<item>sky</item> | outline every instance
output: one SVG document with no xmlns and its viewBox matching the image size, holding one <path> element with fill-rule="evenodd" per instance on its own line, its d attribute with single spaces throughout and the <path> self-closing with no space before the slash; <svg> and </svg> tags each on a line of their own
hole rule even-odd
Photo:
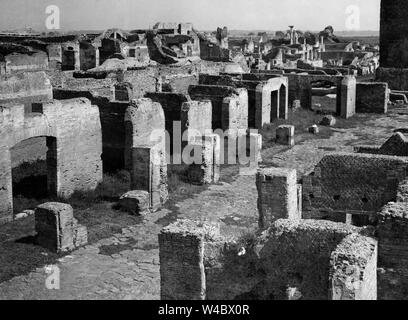
<svg viewBox="0 0 408 320">
<path fill-rule="evenodd" d="M 197 30 L 213 30 L 220 26 L 226 26 L 231 30 L 286 30 L 289 25 L 295 25 L 298 30 L 305 30 L 318 31 L 331 24 L 335 30 L 342 31 L 350 29 L 350 16 L 359 17 L 359 26 L 353 22 L 352 27 L 361 30 L 379 30 L 380 0 L 0 0 L 0 30 L 10 30 L 26 28 L 30 27 L 39 31 L 46 31 L 45 22 L 47 18 L 46 7 L 50 5 L 57 5 L 60 11 L 60 23 L 61 31 L 76 30 L 101 30 L 113 27 L 125 29 L 144 29 L 152 26 L 157 22 L 192 22 Z"/>
</svg>

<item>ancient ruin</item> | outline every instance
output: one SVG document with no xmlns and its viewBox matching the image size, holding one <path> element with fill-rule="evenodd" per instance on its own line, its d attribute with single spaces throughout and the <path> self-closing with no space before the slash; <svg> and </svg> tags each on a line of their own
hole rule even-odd
<svg viewBox="0 0 408 320">
<path fill-rule="evenodd" d="M 231 25 L 212 26 L 209 32 L 198 23 L 160 21 L 143 29 L 122 28 L 59 30 L 36 32 L 32 29 L 0 32 L 0 299 L 257 300 L 408 300 L 408 236 L 408 108 L 407 3 L 399 0 L 381 0 L 380 32 L 368 35 L 338 30 L 335 24 L 314 32 L 299 30 L 304 21 L 288 21 L 289 29 L 280 31 L 243 31 Z M 52 291 L 46 286 L 49 270 L 61 270 L 60 289 Z M 275 0 L 272 10 L 263 9 L 274 18 L 281 9 Z M 126 23 L 137 20 L 145 13 L 131 11 Z M 242 11 L 242 24 L 251 17 Z M 257 6 L 246 6 L 247 11 L 260 10 Z"/>
</svg>

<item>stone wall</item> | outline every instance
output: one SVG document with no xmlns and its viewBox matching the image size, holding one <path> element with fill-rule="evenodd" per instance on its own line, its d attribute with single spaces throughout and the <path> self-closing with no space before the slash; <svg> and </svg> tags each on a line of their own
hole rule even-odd
<svg viewBox="0 0 408 320">
<path fill-rule="evenodd" d="M 45 72 L 29 72 L 17 74 L 1 76 L 0 81 L 0 104 L 11 103 L 19 104 L 32 103 L 40 103 L 50 101 L 53 97 L 53 93 L 51 83 Z"/>
<path fill-rule="evenodd" d="M 219 129 L 236 131 L 237 128 L 246 130 L 248 126 L 247 118 L 248 114 L 248 94 L 246 89 L 241 89 L 225 86 L 218 86 L 201 85 L 197 86 L 190 86 L 189 91 L 190 96 L 193 100 L 204 101 L 210 100 L 212 104 L 212 129 L 214 130 Z"/>
<path fill-rule="evenodd" d="M 296 170 L 277 168 L 267 168 L 259 170 L 256 177 L 256 184 L 258 192 L 259 227 L 263 229 L 267 228 L 273 224 L 273 222 L 279 219 L 301 219 L 301 215 L 299 213 L 297 203 L 297 181 Z"/>
<path fill-rule="evenodd" d="M 23 54 L 15 53 L 5 56 L 6 68 L 6 73 L 9 74 L 25 71 L 31 71 L 48 70 L 48 57 L 46 53 L 42 52 L 34 52 L 30 54 Z"/>
<path fill-rule="evenodd" d="M 208 130 L 212 130 L 212 105 L 210 101 L 191 101 L 182 103 L 181 112 L 181 131 L 184 136 L 184 132 L 188 141 L 190 138 L 194 138 L 198 135 L 203 136 Z"/>
<path fill-rule="evenodd" d="M 302 108 L 310 109 L 312 105 L 312 83 L 321 82 L 331 82 L 336 88 L 337 99 L 336 104 L 336 113 L 341 116 L 341 110 L 353 110 L 354 106 L 353 101 L 353 95 L 355 101 L 355 85 L 353 86 L 352 76 L 349 77 L 349 81 L 342 83 L 346 76 L 303 74 L 286 73 L 283 76 L 288 78 L 289 88 L 289 105 L 292 105 L 294 100 L 300 100 Z M 246 75 L 245 77 L 256 77 L 259 79 L 266 79 L 280 77 L 273 71 L 262 70 L 252 73 L 256 76 L 250 76 Z M 347 113 L 343 112 L 344 116 Z"/>
<path fill-rule="evenodd" d="M 377 69 L 376 73 L 376 77 L 377 81 L 384 82 L 388 83 L 390 89 L 393 90 L 401 90 L 405 91 L 408 90 L 408 68 L 387 68 L 381 67 Z"/>
<path fill-rule="evenodd" d="M 153 101 L 158 103 L 161 105 L 164 112 L 165 120 L 165 128 L 169 135 L 170 140 L 166 142 L 170 149 L 171 154 L 173 154 L 174 143 L 181 143 L 181 136 L 177 136 L 177 131 L 180 127 L 181 123 L 181 115 L 182 105 L 187 102 L 191 101 L 190 96 L 176 93 L 160 93 L 156 92 L 154 93 L 147 93 L 145 96 Z M 181 129 L 179 133 L 181 135 Z"/>
<path fill-rule="evenodd" d="M 387 203 L 396 199 L 399 182 L 405 179 L 407 173 L 408 159 L 381 155 L 336 153 L 325 156 L 310 175 L 303 177 L 303 211 L 304 217 L 324 217 L 345 222 L 345 214 L 366 215 L 375 214 Z"/>
<path fill-rule="evenodd" d="M 0 107 L 0 166 L 1 170 L 0 181 L 0 222 L 6 222 L 13 218 L 11 165 L 10 148 L 22 141 L 35 137 L 47 137 L 48 150 L 47 154 L 48 174 L 48 184 L 49 192 L 63 198 L 69 197 L 76 191 L 86 191 L 95 189 L 102 179 L 102 163 L 101 159 L 102 147 L 101 126 L 98 108 L 91 105 L 90 101 L 84 98 L 62 101 L 53 101 L 43 104 L 43 113 L 26 113 L 23 105 L 12 105 Z"/>
<path fill-rule="evenodd" d="M 46 203 L 37 207 L 35 211 L 35 229 L 37 233 L 36 240 L 39 245 L 53 252 L 60 253 L 68 252 L 87 244 L 88 239 L 87 234 L 87 228 L 79 224 L 78 223 L 73 214 L 73 209 L 70 205 L 62 203 Z"/>
<path fill-rule="evenodd" d="M 310 300 L 373 300 L 377 298 L 376 291 L 377 241 L 365 236 L 363 229 L 325 221 L 299 220 L 294 221 L 281 219 L 276 221 L 260 237 L 255 237 L 252 245 L 244 244 L 238 239 L 221 238 L 218 226 L 203 223 L 181 220 L 163 229 L 159 236 L 161 287 L 162 299 L 229 300 L 238 299 L 277 300 L 295 300 L 299 299 Z"/>
<path fill-rule="evenodd" d="M 168 196 L 167 185 L 167 163 L 165 139 L 165 118 L 163 110 L 160 104 L 144 97 L 143 99 L 134 100 L 127 110 L 124 118 L 126 131 L 125 154 L 125 166 L 131 173 L 131 182 L 132 190 L 141 190 L 149 192 L 151 199 L 151 209 L 156 210 L 167 201 Z"/>
<path fill-rule="evenodd" d="M 406 17 L 408 13 L 408 4 L 403 0 L 382 0 L 381 3 L 380 38 L 380 63 L 382 68 L 408 68 L 408 25 L 406 22 Z"/>
<path fill-rule="evenodd" d="M 379 278 L 381 287 L 379 289 L 380 298 L 388 300 L 404 300 L 408 299 L 408 254 L 407 256 L 408 240 L 407 234 L 408 226 L 408 202 L 393 202 L 386 205 L 379 213 L 379 218 L 378 225 L 376 229 L 376 235 L 379 241 L 379 250 L 378 265 L 380 269 Z"/>
<path fill-rule="evenodd" d="M 205 74 L 200 74 L 199 82 L 203 85 L 212 85 L 229 86 L 237 88 L 244 88 L 248 90 L 248 124 L 249 128 L 253 128 L 262 129 L 264 124 L 268 124 L 272 121 L 279 118 L 287 119 L 288 107 L 287 102 L 288 98 L 287 83 L 287 78 L 277 78 L 265 80 L 260 80 L 250 74 L 233 75 L 223 74 L 220 76 Z M 271 100 L 274 96 L 273 107 Z"/>
<path fill-rule="evenodd" d="M 102 131 L 103 152 L 102 157 L 104 170 L 111 172 L 125 168 L 126 162 L 124 157 L 125 151 L 125 142 L 126 138 L 125 131 L 125 123 L 124 119 L 126 111 L 131 102 L 110 101 L 110 98 L 96 95 L 91 91 L 74 90 L 58 89 L 54 89 L 54 98 L 64 100 L 81 97 L 85 97 L 91 101 L 91 103 L 99 108 L 100 119 Z"/>
<path fill-rule="evenodd" d="M 378 113 L 382 114 L 387 113 L 388 104 L 389 98 L 389 91 L 387 83 L 382 83 L 362 82 L 356 84 L 356 113 Z"/>
</svg>

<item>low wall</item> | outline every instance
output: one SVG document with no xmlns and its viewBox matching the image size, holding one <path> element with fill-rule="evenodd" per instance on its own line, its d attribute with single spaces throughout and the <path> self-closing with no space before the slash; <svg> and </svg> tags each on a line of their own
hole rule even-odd
<svg viewBox="0 0 408 320">
<path fill-rule="evenodd" d="M 387 203 L 396 199 L 399 182 L 405 179 L 407 174 L 408 162 L 405 158 L 367 154 L 357 154 L 338 153 L 325 156 L 310 175 L 303 177 L 303 211 L 304 217 L 327 217 L 345 222 L 345 214 L 375 214 Z"/>
<path fill-rule="evenodd" d="M 375 83 L 368 82 L 364 83 L 357 83 L 356 88 L 356 113 L 377 113 L 382 114 L 387 113 L 389 94 L 388 83 Z"/>
<path fill-rule="evenodd" d="M 271 300 L 375 300 L 377 296 L 376 288 L 377 248 L 377 241 L 364 235 L 362 229 L 332 222 L 307 220 L 278 220 L 259 237 L 255 236 L 251 245 L 238 239 L 228 239 L 221 237 L 219 228 L 213 224 L 180 220 L 162 230 L 159 236 L 161 291 L 161 299 L 224 300 L 244 299 Z"/>
</svg>

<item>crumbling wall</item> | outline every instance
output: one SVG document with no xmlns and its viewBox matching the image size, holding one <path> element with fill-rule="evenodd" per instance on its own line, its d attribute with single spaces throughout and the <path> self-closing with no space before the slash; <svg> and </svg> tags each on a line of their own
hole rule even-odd
<svg viewBox="0 0 408 320">
<path fill-rule="evenodd" d="M 110 101 L 109 98 L 96 95 L 89 91 L 58 89 L 54 89 L 54 95 L 56 99 L 64 100 L 81 97 L 85 97 L 91 101 L 91 103 L 99 108 L 100 119 L 102 131 L 103 152 L 102 156 L 104 171 L 113 172 L 126 167 L 126 161 L 124 157 L 125 151 L 125 142 L 126 138 L 125 129 L 125 124 L 124 119 L 126 111 L 130 104 L 130 102 Z"/>
<path fill-rule="evenodd" d="M 389 98 L 389 91 L 387 83 L 377 83 L 368 82 L 364 83 L 357 83 L 356 88 L 356 113 L 378 113 L 382 114 L 387 113 L 387 110 Z"/>
<path fill-rule="evenodd" d="M 128 70 L 123 73 L 123 81 L 132 84 L 133 90 L 133 96 L 135 99 L 144 97 L 147 92 L 156 92 L 156 86 L 157 80 L 159 76 L 156 68 L 152 68 L 148 68 L 139 70 Z"/>
<path fill-rule="evenodd" d="M 164 76 L 163 79 L 163 91 L 184 94 L 188 94 L 188 89 L 190 85 L 198 85 L 198 79 L 196 75 L 192 74 L 180 74 L 178 75 L 174 75 Z"/>
<path fill-rule="evenodd" d="M 406 22 L 406 17 L 408 13 L 408 4 L 403 0 L 381 0 L 381 7 L 380 30 L 380 63 L 382 68 L 408 68 L 408 55 L 407 51 L 408 47 L 407 37 L 408 31 L 408 26 Z"/>
<path fill-rule="evenodd" d="M 241 242 L 237 239 L 229 239 L 220 236 L 219 227 L 213 224 L 181 220 L 163 229 L 159 236 L 161 287 L 162 299 L 228 300 L 239 299 L 278 300 L 295 300 L 299 299 L 310 300 L 376 300 L 377 241 L 366 236 L 363 230 L 355 227 L 325 221 L 299 220 L 294 221 L 281 219 L 274 222 L 269 229 L 250 244 Z"/>
<path fill-rule="evenodd" d="M 25 71 L 29 71 L 48 70 L 48 57 L 46 53 L 42 52 L 34 52 L 29 54 L 23 54 L 15 53 L 8 55 L 4 57 L 6 64 L 5 69 L 6 67 L 6 73 L 9 74 Z"/>
<path fill-rule="evenodd" d="M 259 227 L 262 229 L 267 228 L 273 224 L 273 222 L 279 219 L 301 219 L 301 215 L 299 213 L 297 202 L 297 181 L 296 170 L 277 168 L 267 168 L 263 169 L 259 169 L 256 178 L 256 184 L 258 192 Z"/>
<path fill-rule="evenodd" d="M 1 76 L 0 81 L 0 104 L 13 103 L 18 104 L 47 102 L 53 98 L 53 93 L 51 83 L 45 72 L 29 72 L 17 74 Z"/>
<path fill-rule="evenodd" d="M 376 229 L 376 236 L 379 242 L 379 255 L 378 259 L 379 273 L 379 295 L 380 299 L 393 300 L 404 300 L 408 299 L 408 257 L 407 253 L 408 239 L 407 235 L 408 221 L 408 203 L 404 202 L 392 202 L 383 207 L 378 216 L 379 220 Z"/>
<path fill-rule="evenodd" d="M 212 130 L 212 105 L 210 101 L 189 101 L 183 103 L 181 109 L 181 128 L 182 136 L 187 130 L 186 137 L 188 141 L 193 138 L 197 138 L 198 133 L 201 136 L 210 130 Z"/>
<path fill-rule="evenodd" d="M 401 90 L 405 91 L 408 90 L 408 69 L 406 68 L 389 68 L 379 67 L 376 72 L 376 77 L 377 81 L 388 83 L 389 88 L 392 90 Z"/>
<path fill-rule="evenodd" d="M 396 199 L 399 182 L 405 179 L 407 174 L 408 162 L 405 158 L 367 154 L 358 154 L 336 153 L 325 156 L 316 167 L 314 172 L 303 178 L 303 211 L 304 217 L 328 217 L 332 219 L 343 221 L 346 213 L 360 215 L 376 214 L 385 204 Z"/>
<path fill-rule="evenodd" d="M 273 120 L 279 118 L 279 112 L 282 119 L 287 119 L 287 93 L 287 78 L 280 78 L 270 79 L 266 81 L 256 80 L 242 80 L 247 74 L 237 75 L 232 75 L 224 74 L 220 76 L 205 74 L 199 74 L 199 81 L 201 85 L 212 85 L 229 86 L 237 88 L 245 88 L 248 92 L 248 124 L 249 128 L 253 128 L 262 129 L 264 124 L 269 124 Z M 276 90 L 275 99 L 272 112 L 272 104 L 271 100 Z M 277 114 L 274 118 L 273 114 Z"/>
<path fill-rule="evenodd" d="M 177 128 L 179 128 L 180 130 L 179 134 L 181 134 L 181 113 L 183 103 L 191 101 L 190 97 L 186 95 L 174 93 L 166 93 L 153 92 L 145 94 L 145 96 L 153 101 L 159 103 L 163 109 L 164 113 L 165 121 L 165 128 L 169 135 L 170 141 L 165 142 L 170 145 L 170 149 L 171 155 L 175 143 L 181 143 L 181 136 L 177 136 Z M 176 129 L 176 132 L 173 131 Z"/>
<path fill-rule="evenodd" d="M 87 229 L 85 226 L 78 224 L 78 221 L 74 218 L 73 209 L 70 205 L 62 203 L 57 203 L 46 203 L 39 206 L 35 209 L 35 228 L 37 233 L 36 242 L 41 246 L 57 253 L 62 253 L 74 250 L 74 249 L 87 244 L 88 239 L 87 234 Z"/>
<path fill-rule="evenodd" d="M 205 101 L 210 100 L 212 104 L 212 130 L 220 129 L 224 130 L 240 128 L 246 130 L 247 128 L 247 119 L 245 123 L 244 119 L 248 114 L 248 95 L 247 90 L 243 89 L 238 90 L 238 89 L 226 86 L 217 86 L 200 85 L 196 86 L 190 86 L 189 93 L 192 100 Z M 233 124 L 231 128 L 228 125 Z M 232 115 L 228 113 L 232 111 Z M 238 117 L 236 121 L 234 117 Z"/>
<path fill-rule="evenodd" d="M 0 176 L 0 221 L 4 222 L 13 219 L 12 186 L 10 149 L 20 142 L 35 137 L 47 137 L 55 139 L 47 139 L 49 151 L 47 155 L 50 170 L 55 170 L 54 180 L 48 182 L 50 191 L 63 198 L 67 198 L 76 191 L 85 191 L 95 189 L 102 179 L 102 164 L 101 160 L 102 146 L 101 127 L 98 108 L 92 105 L 88 99 L 72 99 L 74 100 L 58 101 L 54 100 L 43 105 L 43 113 L 26 113 L 23 105 L 12 105 L 0 107 L 0 166 L 2 174 Z"/>
<path fill-rule="evenodd" d="M 156 210 L 167 201 L 168 196 L 167 185 L 167 158 L 165 142 L 165 118 L 163 110 L 160 104 L 144 97 L 143 99 L 134 100 L 127 110 L 124 118 L 126 131 L 125 152 L 125 166 L 131 173 L 131 185 L 133 190 L 140 190 L 149 192 L 151 199 L 150 205 L 152 210 Z"/>
</svg>

